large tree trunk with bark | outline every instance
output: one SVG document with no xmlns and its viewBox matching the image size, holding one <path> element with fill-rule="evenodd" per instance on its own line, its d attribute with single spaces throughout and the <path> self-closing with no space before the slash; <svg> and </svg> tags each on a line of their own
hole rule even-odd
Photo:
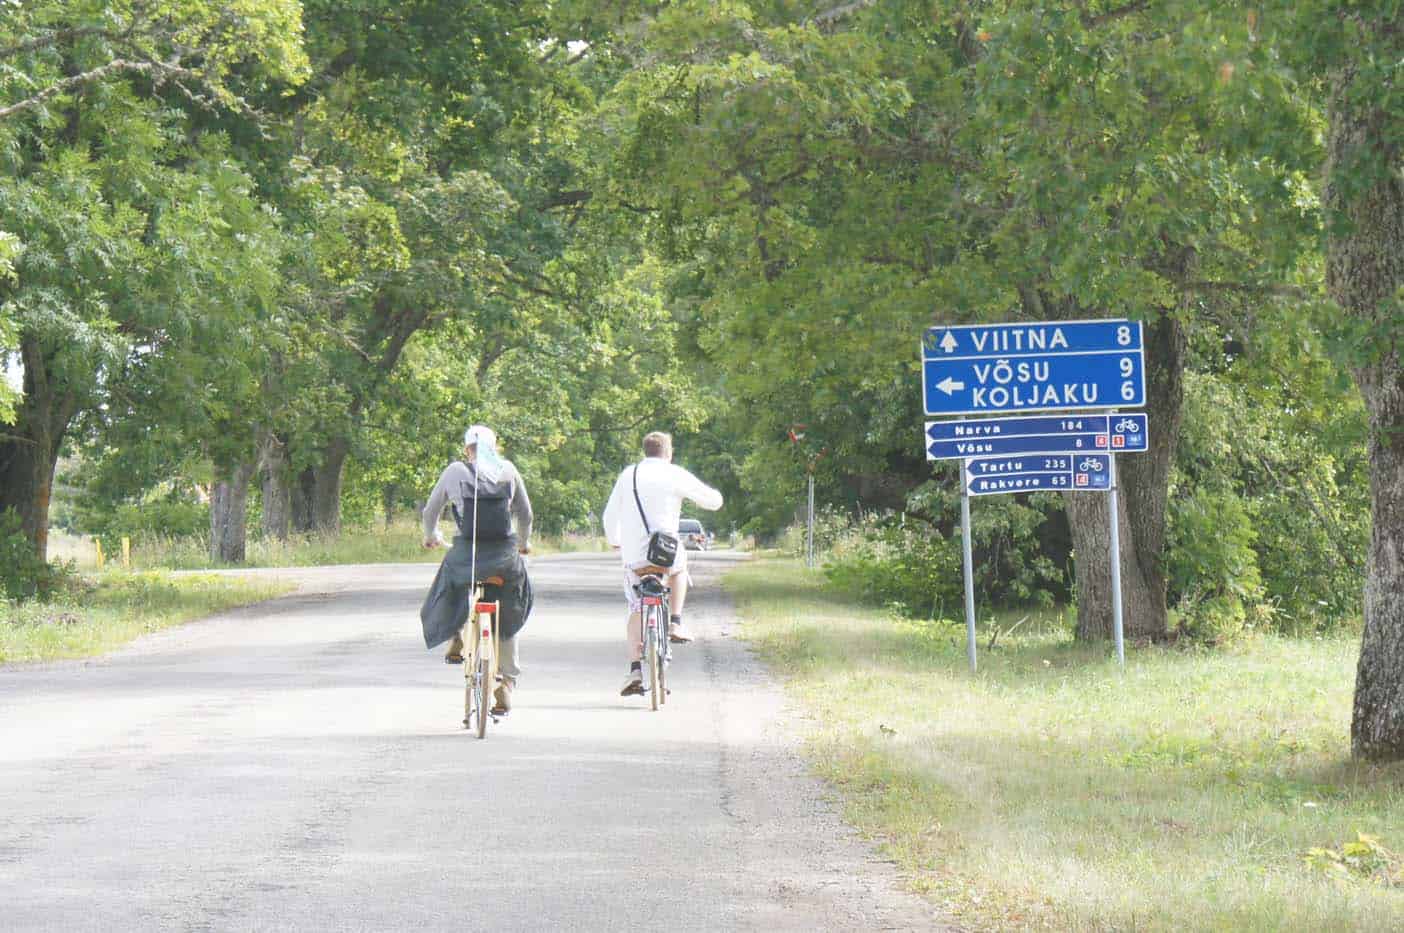
<svg viewBox="0 0 1404 933">
<path fill-rule="evenodd" d="M 0 514 L 12 508 L 20 518 L 22 530 L 40 560 L 47 560 L 48 517 L 55 469 L 63 439 L 76 410 L 71 394 L 59 390 L 52 382 L 49 366 L 50 360 L 37 340 L 26 338 L 21 340 L 21 358 L 24 364 L 23 395 L 14 428 L 0 426 Z"/>
<path fill-rule="evenodd" d="M 1404 117 L 1381 105 L 1382 96 L 1347 67 L 1333 76 L 1329 113 L 1330 126 L 1325 201 L 1328 213 L 1327 284 L 1330 297 L 1369 333 L 1354 371 L 1370 418 L 1372 532 L 1364 597 L 1364 626 L 1357 672 L 1352 723 L 1352 751 L 1359 757 L 1377 760 L 1404 759 L 1404 357 L 1401 292 L 1404 287 L 1404 159 Z M 1391 31 L 1397 48 L 1400 25 L 1382 24 Z"/>
<path fill-rule="evenodd" d="M 316 480 L 315 472 L 310 466 L 300 471 L 293 477 L 289 490 L 292 529 L 301 534 L 311 534 L 315 527 L 315 515 L 313 503 Z"/>
<path fill-rule="evenodd" d="M 317 466 L 304 468 L 294 476 L 290 492 L 291 520 L 293 529 L 299 533 L 337 536 L 340 531 L 340 506 L 344 469 L 350 448 L 350 439 L 346 437 L 333 438 L 320 452 L 321 461 Z"/>
<path fill-rule="evenodd" d="M 259 440 L 259 460 L 262 477 L 262 514 L 261 525 L 263 537 L 286 542 L 291 532 L 292 504 L 287 467 L 286 444 L 272 431 L 265 433 Z"/>
<path fill-rule="evenodd" d="M 350 450 L 349 438 L 333 438 L 324 449 L 322 463 L 316 470 L 312 501 L 315 533 L 334 537 L 340 534 L 340 512 L 342 485 L 345 463 Z"/>
<path fill-rule="evenodd" d="M 256 464 L 244 462 L 225 467 L 217 467 L 211 492 L 210 513 L 211 528 L 210 543 L 210 555 L 216 561 L 230 563 L 243 563 L 246 554 L 247 522 L 247 499 L 250 482 L 256 470 Z"/>
<path fill-rule="evenodd" d="M 1171 313 L 1146 324 L 1147 407 L 1150 441 L 1147 452 L 1116 457 L 1117 470 L 1124 634 L 1133 640 L 1161 640 L 1168 634 L 1167 583 L 1161 561 L 1166 543 L 1168 486 L 1183 412 L 1183 377 L 1187 344 L 1183 328 Z M 1064 496 L 1074 549 L 1078 614 L 1076 639 L 1087 641 L 1111 638 L 1113 630 L 1109 497 L 1106 493 L 1070 493 Z"/>
</svg>

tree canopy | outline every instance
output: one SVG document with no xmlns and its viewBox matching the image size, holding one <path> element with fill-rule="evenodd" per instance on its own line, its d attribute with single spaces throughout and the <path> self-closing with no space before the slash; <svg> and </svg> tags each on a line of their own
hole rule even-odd
<svg viewBox="0 0 1404 933">
<path fill-rule="evenodd" d="M 582 2 L 51 0 L 0 8 L 0 337 L 16 386 L 0 385 L 0 509 L 11 509 L 42 560 L 56 462 L 78 454 L 84 496 L 102 508 L 207 490 L 212 554 L 238 561 L 252 514 L 262 535 L 327 532 L 416 502 L 472 421 L 490 421 L 531 483 L 543 529 L 590 530 L 613 473 L 651 427 L 675 431 L 681 459 L 729 493 L 723 522 L 769 540 L 791 523 L 808 473 L 832 515 L 878 524 L 908 554 L 904 606 L 932 606 L 956 522 L 957 474 L 923 459 L 917 343 L 923 328 L 938 323 L 1131 317 L 1146 325 L 1151 451 L 1122 459 L 1122 562 L 1132 636 L 1222 638 L 1253 624 L 1305 630 L 1365 619 L 1356 750 L 1388 757 L 1404 744 L 1404 581 L 1396 562 L 1404 520 L 1401 159 L 1400 10 L 1397 1 L 1246 4 L 1187 0 L 965 3 L 953 0 Z M 1009 573 L 999 599 L 1069 598 L 1078 606 L 1077 638 L 1106 638 L 1110 619 L 1107 500 L 1070 494 L 991 502 L 976 521 L 981 552 Z"/>
</svg>

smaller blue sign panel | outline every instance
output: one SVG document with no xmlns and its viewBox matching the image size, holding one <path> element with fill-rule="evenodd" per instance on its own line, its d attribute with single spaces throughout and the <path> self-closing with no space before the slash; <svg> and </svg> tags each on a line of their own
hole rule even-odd
<svg viewBox="0 0 1404 933">
<path fill-rule="evenodd" d="M 1147 418 L 1143 413 L 1122 415 L 1071 415 L 1055 417 L 994 418 L 926 423 L 927 458 L 933 460 L 1047 452 L 1142 452 L 1148 448 Z"/>
<path fill-rule="evenodd" d="M 1105 491 L 1110 489 L 1111 462 L 1108 454 L 1036 454 L 1022 456 L 973 458 L 966 461 L 964 471 L 967 495 L 974 496 L 1044 491 Z"/>
</svg>

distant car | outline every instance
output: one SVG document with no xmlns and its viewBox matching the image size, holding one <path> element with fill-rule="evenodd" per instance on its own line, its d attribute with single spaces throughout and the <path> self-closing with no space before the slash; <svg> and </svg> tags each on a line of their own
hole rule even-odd
<svg viewBox="0 0 1404 933">
<path fill-rule="evenodd" d="M 699 521 L 692 519 L 682 519 L 679 523 L 679 534 L 685 549 L 694 550 L 706 550 L 711 542 L 711 535 L 707 532 Z"/>
</svg>

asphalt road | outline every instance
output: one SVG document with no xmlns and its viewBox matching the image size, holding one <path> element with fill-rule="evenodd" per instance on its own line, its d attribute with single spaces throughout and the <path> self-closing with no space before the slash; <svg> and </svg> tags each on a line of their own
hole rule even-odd
<svg viewBox="0 0 1404 933">
<path fill-rule="evenodd" d="M 942 924 L 928 904 L 902 893 L 893 868 L 845 827 L 795 754 L 792 725 L 775 684 L 737 638 L 717 572 L 737 556 L 714 552 L 693 563 L 697 581 L 687 614 L 699 640 L 676 651 L 669 704 L 652 714 L 643 699 L 618 696 L 625 666 L 620 575 L 612 557 L 568 555 L 532 563 L 538 606 L 522 637 L 523 676 L 513 713 L 481 742 L 461 727 L 462 675 L 423 647 L 417 614 L 433 565 L 385 565 L 292 571 L 303 585 L 296 595 L 154 635 L 101 660 L 0 669 L 0 928 L 7 930 L 767 930 L 932 929 Z"/>
</svg>

